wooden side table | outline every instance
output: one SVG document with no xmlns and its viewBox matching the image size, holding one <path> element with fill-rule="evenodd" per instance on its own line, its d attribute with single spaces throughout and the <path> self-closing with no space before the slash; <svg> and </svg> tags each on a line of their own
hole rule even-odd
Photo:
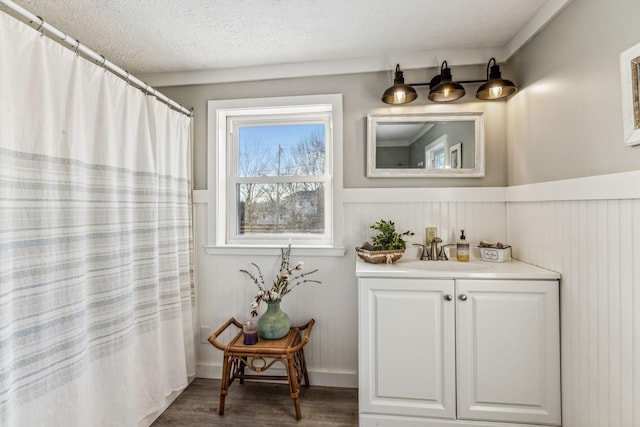
<svg viewBox="0 0 640 427">
<path fill-rule="evenodd" d="M 229 386 L 237 377 L 242 385 L 245 379 L 268 380 L 288 380 L 290 395 L 294 402 L 297 420 L 301 419 L 301 414 L 299 400 L 299 389 L 303 378 L 306 388 L 310 386 L 303 348 L 309 340 L 310 334 L 315 322 L 313 318 L 305 325 L 291 328 L 287 336 L 277 340 L 268 340 L 260 337 L 258 343 L 254 345 L 245 345 L 242 330 L 242 324 L 232 317 L 209 337 L 208 341 L 217 348 L 224 351 L 222 373 L 219 415 L 224 415 L 224 405 Z M 279 361 L 286 367 L 287 375 L 282 376 L 270 375 L 245 374 L 245 367 L 257 373 L 265 371 Z M 225 346 L 215 339 L 226 330 L 232 324 L 241 330 Z M 305 330 L 307 330 L 303 338 L 301 334 Z"/>
</svg>

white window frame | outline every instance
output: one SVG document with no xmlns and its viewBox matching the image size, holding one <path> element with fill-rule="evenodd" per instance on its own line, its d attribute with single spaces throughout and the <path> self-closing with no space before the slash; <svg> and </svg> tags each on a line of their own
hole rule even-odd
<svg viewBox="0 0 640 427">
<path fill-rule="evenodd" d="M 313 182 L 324 184 L 324 206 L 325 212 L 332 212 L 332 193 L 331 189 L 332 169 L 332 115 L 331 106 L 323 105 L 306 107 L 291 107 L 264 109 L 249 109 L 235 112 L 227 117 L 227 139 L 226 143 L 227 171 L 226 194 L 227 204 L 226 227 L 225 231 L 227 243 L 243 245 L 264 245 L 274 241 L 279 241 L 281 245 L 286 244 L 290 238 L 298 243 L 305 243 L 314 246 L 326 246 L 332 244 L 332 214 L 324 215 L 324 234 L 296 233 L 272 233 L 240 235 L 237 233 L 238 227 L 238 206 L 236 194 L 236 203 L 230 203 L 230 196 L 237 191 L 237 185 L 250 182 L 267 184 Z M 322 123 L 325 131 L 325 162 L 323 174 L 315 176 L 249 177 L 240 177 L 237 170 L 239 153 L 238 134 L 241 127 L 252 125 L 306 124 Z"/>
<path fill-rule="evenodd" d="M 448 134 L 444 134 L 438 138 L 425 147 L 425 168 L 429 168 L 434 169 L 433 165 L 433 161 L 434 153 L 442 149 L 444 156 L 444 168 L 448 168 L 449 162 L 449 154 L 447 150 L 448 146 Z"/>
<path fill-rule="evenodd" d="M 297 254 L 342 256 L 345 252 L 342 242 L 342 94 L 323 95 L 208 101 L 208 154 L 209 218 L 207 253 L 267 254 L 277 251 L 291 239 Z M 237 144 L 229 138 L 234 138 L 233 125 L 249 118 L 262 117 L 266 120 L 274 115 L 280 118 L 296 114 L 302 118 L 306 114 L 327 116 L 328 125 L 325 137 L 325 149 L 326 175 L 320 179 L 325 185 L 325 232 L 322 236 L 306 235 L 298 233 L 292 234 L 236 236 L 236 184 Z M 317 180 L 317 177 L 300 177 L 301 181 Z"/>
</svg>

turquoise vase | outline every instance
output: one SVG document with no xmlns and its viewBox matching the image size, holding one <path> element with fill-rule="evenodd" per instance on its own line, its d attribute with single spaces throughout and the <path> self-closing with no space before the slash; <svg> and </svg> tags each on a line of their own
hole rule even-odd
<svg viewBox="0 0 640 427">
<path fill-rule="evenodd" d="M 286 336 L 290 329 L 290 320 L 288 316 L 280 307 L 280 300 L 266 303 L 268 304 L 267 311 L 258 319 L 258 330 L 261 337 L 267 339 L 279 339 Z"/>
</svg>

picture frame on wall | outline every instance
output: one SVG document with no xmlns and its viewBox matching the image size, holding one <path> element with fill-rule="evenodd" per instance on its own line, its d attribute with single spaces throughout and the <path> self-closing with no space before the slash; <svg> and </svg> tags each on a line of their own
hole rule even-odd
<svg viewBox="0 0 640 427">
<path fill-rule="evenodd" d="M 450 147 L 449 152 L 449 163 L 451 169 L 462 169 L 462 143 L 458 143 Z"/>
<path fill-rule="evenodd" d="M 621 53 L 620 58 L 620 66 L 622 89 L 622 103 L 624 142 L 626 146 L 632 146 L 640 144 L 640 101 L 639 97 L 640 77 L 640 42 L 634 46 Z"/>
</svg>

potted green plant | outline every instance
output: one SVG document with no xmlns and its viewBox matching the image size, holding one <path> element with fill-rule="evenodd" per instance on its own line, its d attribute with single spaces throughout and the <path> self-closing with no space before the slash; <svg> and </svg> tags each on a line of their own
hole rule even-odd
<svg viewBox="0 0 640 427">
<path fill-rule="evenodd" d="M 359 248 L 355 248 L 358 254 L 364 261 L 372 263 L 393 263 L 401 258 L 406 248 L 406 237 L 415 235 L 412 231 L 400 232 L 396 231 L 395 223 L 389 220 L 379 220 L 372 224 L 369 228 L 376 230 L 377 234 L 371 237 L 371 242 L 366 242 Z"/>
</svg>

